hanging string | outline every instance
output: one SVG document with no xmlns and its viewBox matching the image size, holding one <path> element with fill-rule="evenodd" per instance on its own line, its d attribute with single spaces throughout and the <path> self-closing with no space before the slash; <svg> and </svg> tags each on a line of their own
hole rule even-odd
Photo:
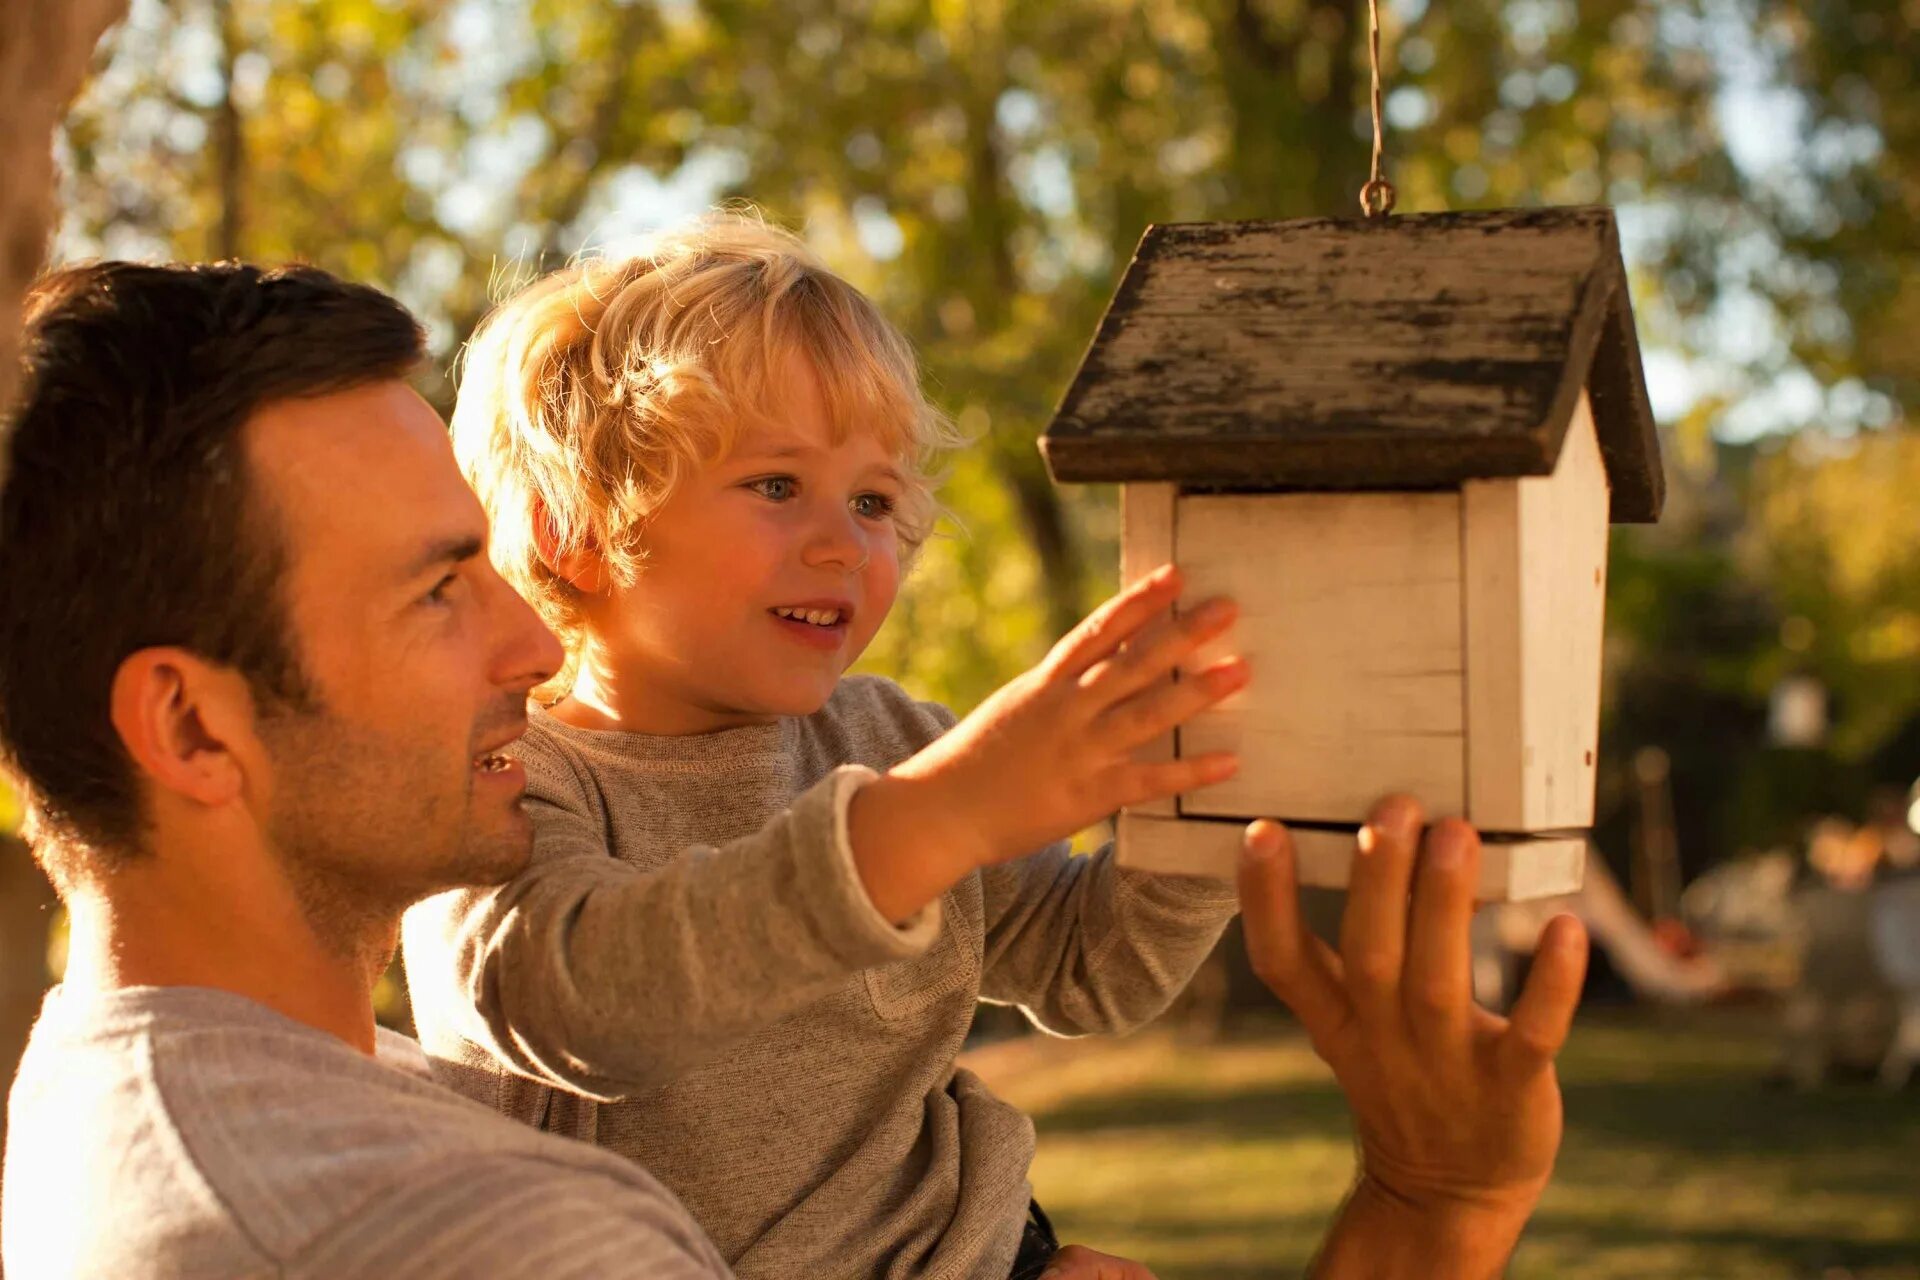
<svg viewBox="0 0 1920 1280">
<path fill-rule="evenodd" d="M 1382 173 L 1383 146 L 1382 101 L 1380 58 L 1380 27 L 1377 0 L 1369 0 L 1370 39 L 1369 44 L 1371 75 L 1371 107 L 1373 138 L 1370 180 L 1361 188 L 1360 201 L 1364 214 L 1370 218 L 1384 217 L 1392 211 L 1396 197 L 1395 189 Z"/>
</svg>

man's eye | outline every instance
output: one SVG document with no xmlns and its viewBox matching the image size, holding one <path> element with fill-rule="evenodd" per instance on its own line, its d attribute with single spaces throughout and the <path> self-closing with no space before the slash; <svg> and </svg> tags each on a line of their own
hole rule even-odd
<svg viewBox="0 0 1920 1280">
<path fill-rule="evenodd" d="M 459 581 L 458 574 L 450 572 L 441 578 L 423 599 L 434 604 L 450 604 L 452 594 Z"/>
<path fill-rule="evenodd" d="M 888 519 L 895 513 L 897 505 L 894 499 L 882 493 L 871 492 L 858 495 L 852 501 L 853 510 L 862 518 L 872 520 Z"/>
<path fill-rule="evenodd" d="M 768 476 L 749 481 L 745 487 L 772 501 L 779 502 L 788 500 L 794 496 L 798 484 L 792 476 Z"/>
</svg>

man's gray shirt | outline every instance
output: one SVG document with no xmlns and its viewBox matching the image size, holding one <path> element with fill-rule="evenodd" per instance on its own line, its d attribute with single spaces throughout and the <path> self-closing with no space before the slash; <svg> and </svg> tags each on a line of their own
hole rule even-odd
<svg viewBox="0 0 1920 1280">
<path fill-rule="evenodd" d="M 513 1123 L 430 1082 L 413 1041 L 382 1031 L 378 1060 L 238 995 L 200 988 L 134 988 L 95 996 L 55 989 L 46 1000 L 11 1093 L 4 1177 L 4 1271 L 13 1280 L 41 1277 L 331 1277 L 655 1277 L 665 1280 L 726 1277 L 727 1268 L 685 1210 L 642 1169 L 612 1155 Z"/>
</svg>

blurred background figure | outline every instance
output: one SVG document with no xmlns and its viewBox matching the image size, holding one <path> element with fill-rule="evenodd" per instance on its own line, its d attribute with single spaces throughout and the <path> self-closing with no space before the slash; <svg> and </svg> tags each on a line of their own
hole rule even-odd
<svg viewBox="0 0 1920 1280">
<path fill-rule="evenodd" d="M 1876 954 L 1876 874 L 1884 854 L 1884 840 L 1878 828 L 1831 817 L 1816 823 L 1809 837 L 1807 858 L 1808 874 L 1792 895 L 1793 923 L 1799 955 L 1798 977 L 1781 1010 L 1782 1046 L 1776 1076 L 1800 1089 L 1815 1089 L 1836 1073 L 1859 1073 L 1879 1064 L 1891 1039 L 1895 1017 L 1894 990 Z"/>
<path fill-rule="evenodd" d="M 1913 1080 L 1920 1065 L 1920 838 L 1909 815 L 1920 815 L 1920 786 L 1906 805 L 1881 805 L 1876 819 L 1885 835 L 1882 873 L 1872 895 L 1870 914 L 1872 945 L 1881 973 L 1894 992 L 1897 1008 L 1895 1027 L 1879 1071 L 1879 1081 L 1889 1089 L 1903 1089 Z"/>
</svg>

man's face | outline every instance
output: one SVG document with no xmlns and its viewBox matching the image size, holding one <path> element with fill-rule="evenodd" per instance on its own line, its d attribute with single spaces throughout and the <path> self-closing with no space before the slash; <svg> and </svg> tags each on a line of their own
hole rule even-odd
<svg viewBox="0 0 1920 1280">
<path fill-rule="evenodd" d="M 498 753 L 525 728 L 525 695 L 559 667 L 561 646 L 494 570 L 485 553 L 486 523 L 482 509 L 457 469 L 443 422 L 406 383 L 391 381 L 266 407 L 246 428 L 252 479 L 284 541 L 286 572 L 282 587 L 292 644 L 316 704 L 310 709 L 263 711 L 260 731 L 272 763 L 269 835 L 310 909 L 395 911 L 446 886 L 502 882 L 526 865 L 532 833 L 522 807 L 524 772 Z"/>
</svg>

